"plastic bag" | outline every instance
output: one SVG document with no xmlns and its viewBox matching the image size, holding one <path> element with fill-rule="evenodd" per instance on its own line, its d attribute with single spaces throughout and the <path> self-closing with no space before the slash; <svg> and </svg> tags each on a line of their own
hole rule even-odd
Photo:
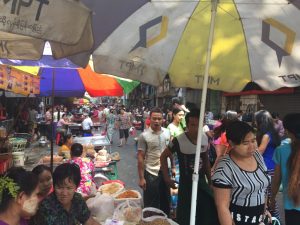
<svg viewBox="0 0 300 225">
<path fill-rule="evenodd" d="M 120 220 L 118 221 L 123 221 L 137 223 L 141 220 L 142 210 L 140 206 L 135 202 L 134 201 L 126 200 L 126 201 L 118 205 L 114 212 L 114 213 L 113 219 Z"/>
<path fill-rule="evenodd" d="M 132 136 L 136 136 L 136 131 L 135 127 L 131 127 L 129 130 L 129 134 Z"/>
<path fill-rule="evenodd" d="M 111 196 L 107 195 L 102 195 L 99 193 L 98 192 L 94 198 L 92 198 L 88 199 L 86 203 L 91 212 L 92 215 L 97 218 L 98 221 L 105 221 L 107 218 L 112 217 L 112 216 L 114 212 L 114 200 Z"/>
<path fill-rule="evenodd" d="M 147 207 L 142 210 L 142 221 L 149 222 L 151 222 L 155 220 L 156 219 L 167 219 L 167 215 L 162 211 L 156 208 L 151 207 Z"/>
</svg>

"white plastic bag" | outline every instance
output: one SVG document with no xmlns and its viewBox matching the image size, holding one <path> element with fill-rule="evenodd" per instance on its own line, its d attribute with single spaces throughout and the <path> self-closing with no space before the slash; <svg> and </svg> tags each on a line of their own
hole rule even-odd
<svg viewBox="0 0 300 225">
<path fill-rule="evenodd" d="M 98 192 L 94 198 L 92 198 L 88 199 L 86 203 L 91 212 L 92 216 L 96 217 L 98 221 L 104 221 L 108 218 L 113 216 L 114 210 L 114 198 L 108 195 L 102 195 L 99 193 Z"/>
<path fill-rule="evenodd" d="M 123 221 L 137 223 L 141 220 L 142 213 L 142 209 L 141 208 L 136 202 L 128 200 L 126 200 L 126 201 L 118 205 L 114 212 L 113 219 L 120 220 L 118 221 Z"/>
</svg>

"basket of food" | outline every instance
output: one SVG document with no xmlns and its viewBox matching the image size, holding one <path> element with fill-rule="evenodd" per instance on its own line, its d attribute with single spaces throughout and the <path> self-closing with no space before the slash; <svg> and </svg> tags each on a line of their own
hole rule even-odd
<svg viewBox="0 0 300 225">
<path fill-rule="evenodd" d="M 63 158 L 62 156 L 54 155 L 53 156 L 53 166 L 55 167 L 61 164 L 62 162 L 63 164 Z M 50 165 L 51 157 L 52 156 L 44 156 L 39 162 L 38 164 Z"/>
<path fill-rule="evenodd" d="M 105 184 L 99 187 L 98 191 L 102 194 L 106 194 L 112 196 L 114 196 L 118 194 L 124 190 L 124 186 L 121 184 L 117 182 L 113 182 L 111 183 Z"/>
<path fill-rule="evenodd" d="M 9 143 L 12 147 L 12 152 L 17 152 L 24 151 L 25 147 L 26 149 L 27 139 L 22 138 L 18 138 L 14 137 L 13 138 L 9 138 Z"/>
</svg>

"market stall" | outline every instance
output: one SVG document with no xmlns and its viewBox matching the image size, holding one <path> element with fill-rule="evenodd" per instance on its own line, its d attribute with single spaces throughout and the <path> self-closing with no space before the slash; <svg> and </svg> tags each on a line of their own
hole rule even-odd
<svg viewBox="0 0 300 225">
<path fill-rule="evenodd" d="M 67 125 L 68 129 L 68 131 L 73 135 L 78 136 L 82 136 L 83 134 L 82 128 L 82 124 L 80 123 L 74 123 Z M 95 131 L 102 133 L 103 127 L 104 129 L 105 124 L 95 123 L 92 125 L 92 129 Z"/>
<path fill-rule="evenodd" d="M 139 191 L 131 189 L 126 189 L 125 185 L 122 181 L 114 181 L 104 182 L 104 184 L 98 188 L 98 191 L 95 197 L 88 199 L 87 204 L 93 217 L 102 224 L 106 225 L 110 224 L 114 224 L 123 225 L 176 225 L 178 224 L 168 218 L 166 214 L 162 211 L 158 209 L 150 207 L 143 208 L 143 202 L 141 193 Z"/>
<path fill-rule="evenodd" d="M 106 146 L 111 146 L 110 142 L 107 136 L 97 135 L 93 136 L 87 137 L 75 137 L 73 140 L 74 143 L 79 143 L 83 145 L 89 145 L 87 144 L 93 145 L 94 148 Z"/>
</svg>

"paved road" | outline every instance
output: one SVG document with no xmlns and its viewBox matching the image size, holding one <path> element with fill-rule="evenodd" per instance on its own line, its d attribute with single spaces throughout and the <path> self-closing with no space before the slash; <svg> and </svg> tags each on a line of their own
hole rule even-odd
<svg viewBox="0 0 300 225">
<path fill-rule="evenodd" d="M 119 163 L 118 162 L 118 167 L 119 179 L 125 182 L 127 188 L 135 189 L 141 191 L 138 185 L 137 162 L 135 148 L 135 143 L 134 138 L 130 137 L 127 144 L 120 148 L 118 146 L 119 142 L 118 135 L 116 132 L 113 139 L 113 143 L 111 147 L 111 152 L 119 152 L 121 159 Z M 26 168 L 29 169 L 33 168 L 41 157 L 50 153 L 47 147 L 42 147 L 44 148 L 39 147 L 36 142 L 36 144 L 32 144 L 32 148 L 26 150 L 26 155 L 28 156 L 28 160 L 26 164 Z M 282 199 L 282 195 L 280 192 L 278 196 L 278 200 L 281 216 L 281 218 L 284 218 L 284 215 Z M 57 152 L 58 146 L 55 145 L 54 152 Z M 282 225 L 286 225 L 283 222 Z"/>
</svg>

